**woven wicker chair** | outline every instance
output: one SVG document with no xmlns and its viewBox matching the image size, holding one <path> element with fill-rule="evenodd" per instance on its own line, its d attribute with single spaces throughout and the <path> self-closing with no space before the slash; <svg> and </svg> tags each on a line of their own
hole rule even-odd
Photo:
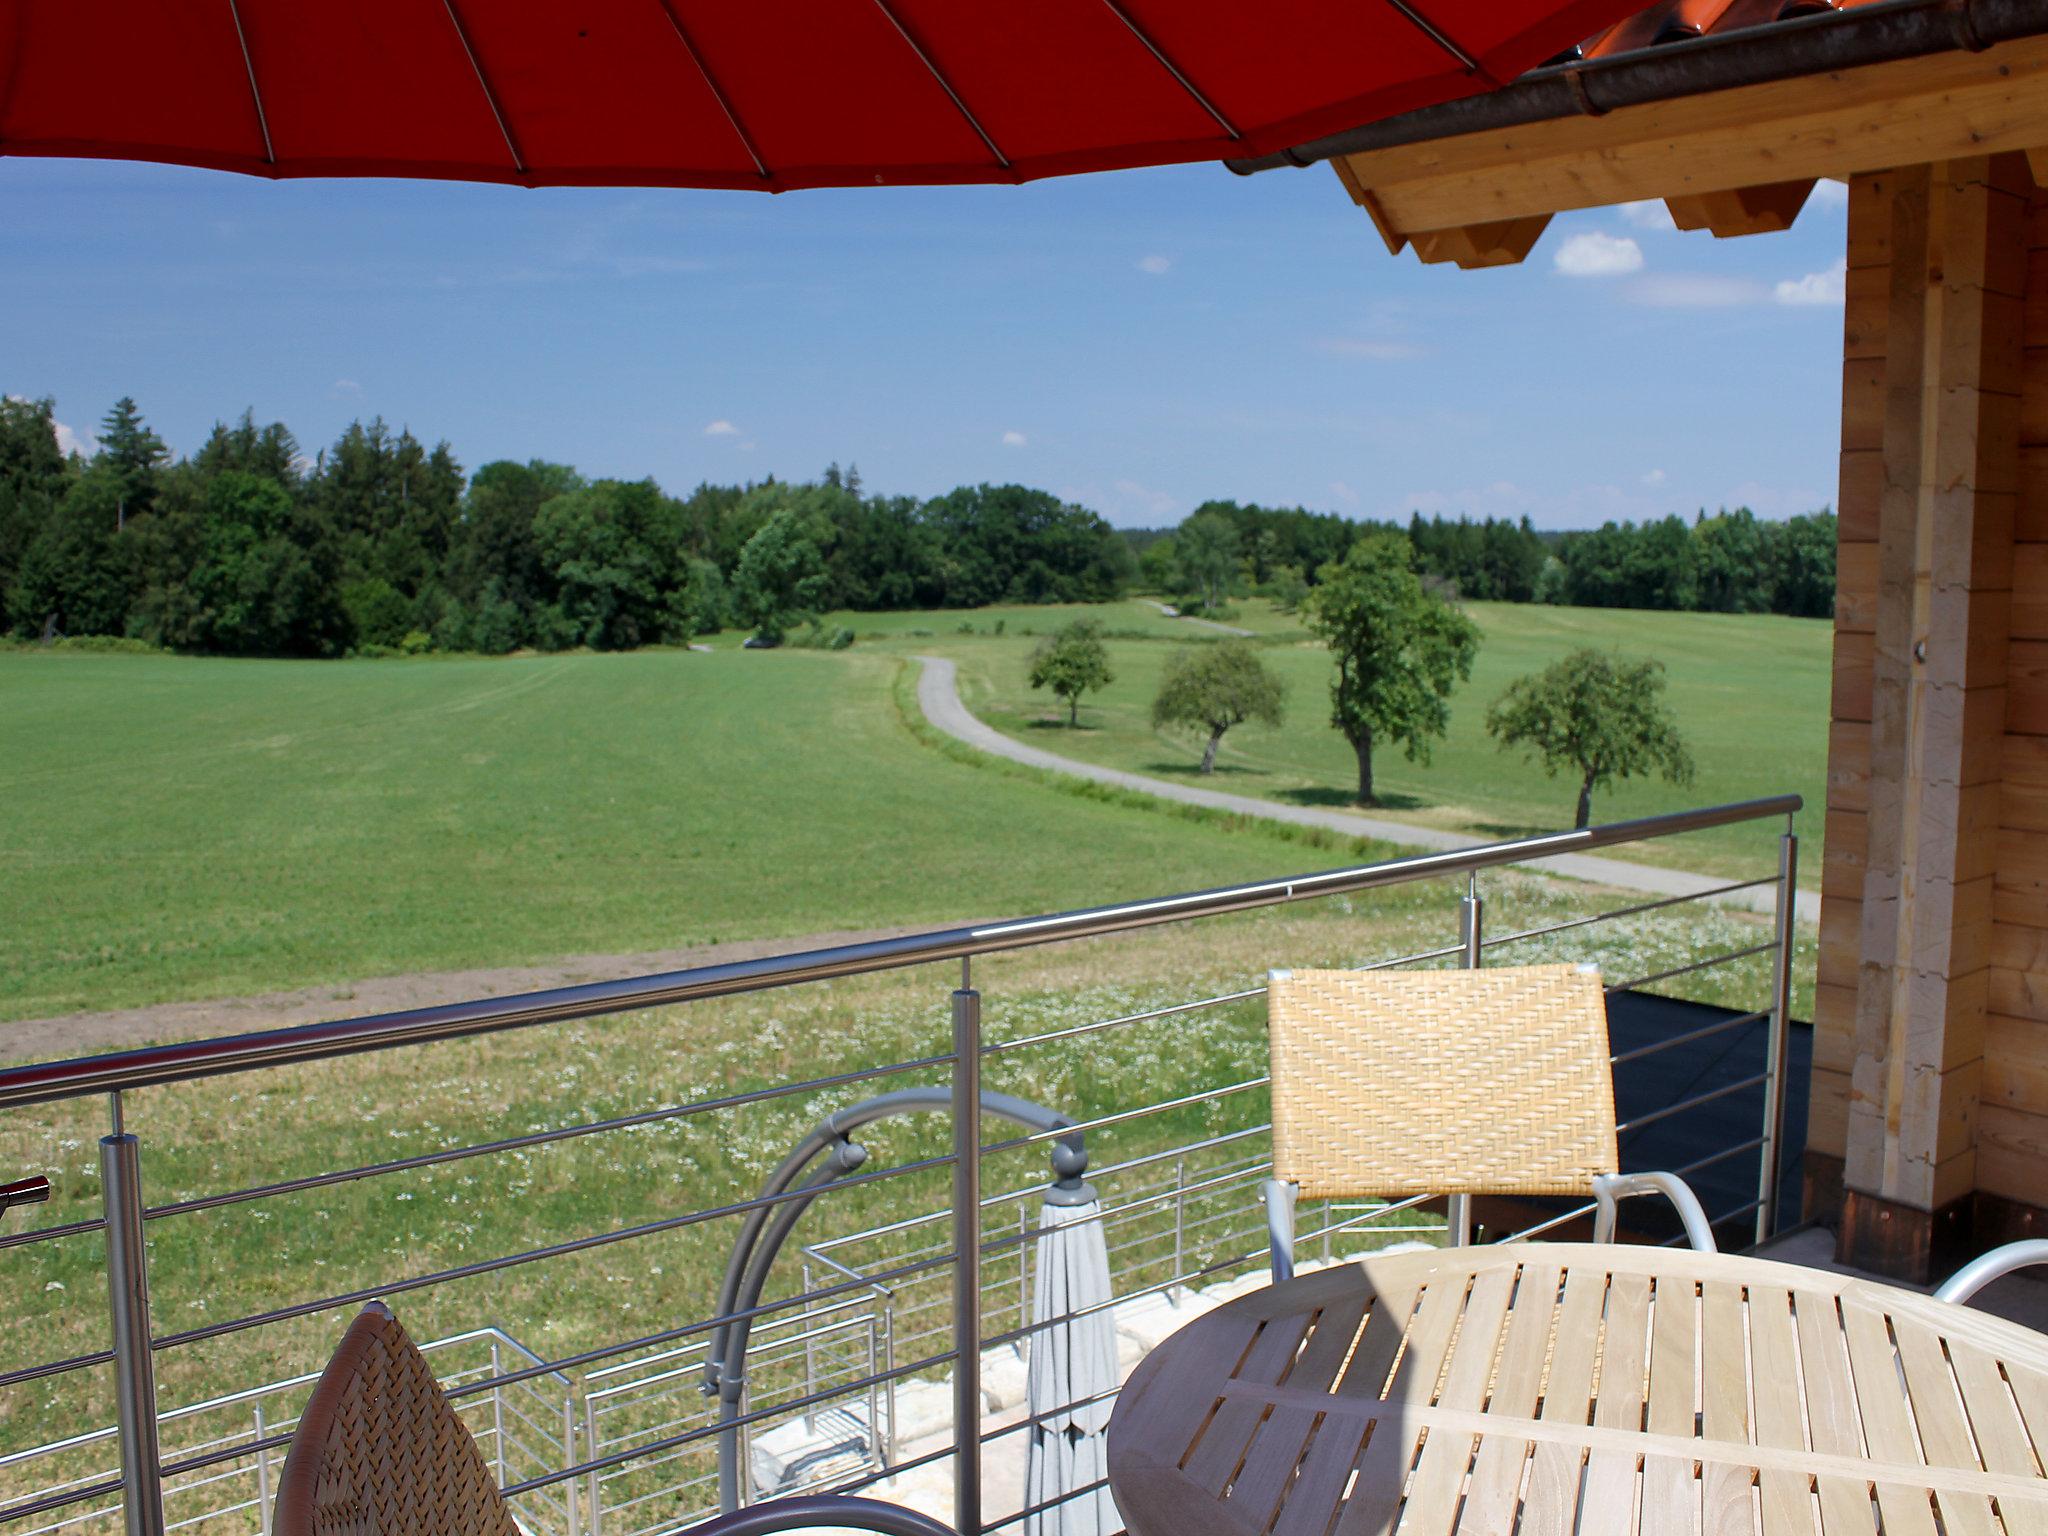
<svg viewBox="0 0 2048 1536">
<path fill-rule="evenodd" d="M 1694 1249 L 1713 1251 L 1712 1229 L 1697 1199 L 1678 1176 L 1659 1173 L 1620 1175 L 1604 993 L 1597 973 L 1569 965 L 1432 972 L 1275 971 L 1268 990 L 1275 1178 L 1263 1185 L 1276 1281 L 1292 1275 L 1295 1200 L 1450 1196 L 1454 1241 L 1461 1242 L 1473 1194 L 1594 1195 L 1596 1240 L 1611 1241 L 1619 1198 L 1660 1193 L 1676 1204 Z"/>
<path fill-rule="evenodd" d="M 372 1302 L 356 1317 L 315 1388 L 288 1450 L 275 1503 L 274 1536 L 519 1536 L 518 1528 L 476 1443 L 440 1389 L 430 1367 L 388 1308 Z"/>
</svg>

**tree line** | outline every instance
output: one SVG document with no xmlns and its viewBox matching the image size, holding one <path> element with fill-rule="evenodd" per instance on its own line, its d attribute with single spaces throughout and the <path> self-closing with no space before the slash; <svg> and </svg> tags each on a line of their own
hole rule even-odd
<svg viewBox="0 0 2048 1536">
<path fill-rule="evenodd" d="M 196 453 L 176 459 L 128 398 L 106 415 L 91 457 L 62 451 L 50 401 L 0 397 L 0 624 L 21 637 L 122 635 L 172 648 L 232 654 L 317 655 L 383 651 L 617 648 L 681 640 L 739 623 L 774 641 L 820 611 L 971 608 L 997 602 L 1102 602 L 1141 584 L 1214 612 L 1247 591 L 1295 608 L 1364 534 L 1402 532 L 1411 571 L 1452 594 L 1479 600 L 1829 615 L 1834 597 L 1834 515 L 1824 512 L 1775 524 L 1738 511 L 1551 535 L 1522 520 L 1413 518 L 1405 529 L 1306 510 L 1209 501 L 1174 529 L 1118 532 L 1093 511 L 1019 484 L 964 486 L 931 499 L 866 493 L 856 470 L 831 467 L 814 483 L 705 484 L 677 497 L 650 480 L 587 479 L 567 464 L 495 461 L 467 476 L 448 444 L 360 420 L 309 459 L 283 423 L 218 423 Z"/>
<path fill-rule="evenodd" d="M 8 626 L 22 637 L 113 635 L 211 653 L 317 656 L 389 650 L 621 649 L 744 625 L 769 638 L 826 609 L 972 608 L 995 602 L 1088 602 L 1120 597 L 1137 572 L 1131 548 L 1098 514 L 1027 486 L 964 486 L 932 499 L 865 494 L 857 470 L 828 469 L 817 483 L 704 484 L 678 498 L 651 481 L 587 479 L 567 464 L 497 461 L 467 476 L 445 441 L 429 448 L 409 431 L 359 421 L 309 460 L 284 424 L 219 423 L 196 454 L 176 460 L 128 398 L 106 416 L 92 457 L 61 452 L 50 400 L 0 399 L 0 596 Z"/>
<path fill-rule="evenodd" d="M 1758 518 L 1747 508 L 1638 522 L 1609 522 L 1597 530 L 1561 532 L 1537 531 L 1528 519 L 1412 517 L 1408 524 L 1363 523 L 1332 513 L 1214 501 L 1205 503 L 1174 529 L 1134 533 L 1142 576 L 1157 589 L 1181 595 L 1185 604 L 1214 609 L 1233 594 L 1252 593 L 1294 607 L 1318 581 L 1320 572 L 1367 532 L 1404 533 L 1413 570 L 1468 600 L 1830 617 L 1835 597 L 1836 517 L 1825 510 L 1777 522 Z"/>
</svg>

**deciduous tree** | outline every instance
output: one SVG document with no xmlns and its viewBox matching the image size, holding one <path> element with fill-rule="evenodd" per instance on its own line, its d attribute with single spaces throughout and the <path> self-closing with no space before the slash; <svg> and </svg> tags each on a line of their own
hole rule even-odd
<svg viewBox="0 0 2048 1536">
<path fill-rule="evenodd" d="M 1219 512 L 1198 512 L 1182 524 L 1175 537 L 1175 551 L 1183 581 L 1190 589 L 1199 591 L 1207 608 L 1216 609 L 1227 590 L 1236 566 L 1239 546 L 1236 528 L 1227 516 Z"/>
<path fill-rule="evenodd" d="M 1580 779 L 1575 826 L 1589 825 L 1593 790 L 1629 777 L 1657 773 L 1673 783 L 1689 783 L 1694 767 L 1673 715 L 1663 702 L 1664 668 L 1656 660 L 1633 661 L 1591 648 L 1581 648 L 1538 673 L 1518 679 L 1489 707 L 1486 725 L 1503 750 L 1520 746 L 1539 759 L 1552 777 L 1568 770 Z"/>
<path fill-rule="evenodd" d="M 766 642 L 779 643 L 789 626 L 812 616 L 826 588 L 828 578 L 821 553 L 796 510 L 786 508 L 773 514 L 742 548 L 732 586 L 731 603 L 736 616 Z"/>
<path fill-rule="evenodd" d="M 1222 738 L 1229 729 L 1250 720 L 1278 728 L 1284 717 L 1285 683 L 1267 667 L 1250 644 L 1240 639 L 1213 643 L 1199 643 L 1180 647 L 1169 657 L 1151 715 L 1155 728 L 1178 726 L 1207 730 L 1207 737 L 1199 772 L 1211 773 Z"/>
<path fill-rule="evenodd" d="M 1032 689 L 1046 688 L 1069 704 L 1069 727 L 1078 727 L 1078 703 L 1083 694 L 1106 687 L 1115 679 L 1102 638 L 1102 627 L 1093 620 L 1073 621 L 1039 643 L 1032 653 L 1029 682 Z"/>
<path fill-rule="evenodd" d="M 1399 534 L 1372 534 L 1357 540 L 1342 560 L 1324 566 L 1304 606 L 1309 628 L 1327 643 L 1336 666 L 1331 685 L 1332 723 L 1352 746 L 1357 760 L 1359 802 L 1375 805 L 1372 754 L 1380 739 L 1400 743 L 1411 761 L 1427 763 L 1432 742 L 1446 733 L 1449 715 L 1448 697 L 1457 684 L 1469 677 L 1480 634 L 1471 620 L 1444 598 L 1427 590 L 1412 570 L 1410 543 Z"/>
</svg>

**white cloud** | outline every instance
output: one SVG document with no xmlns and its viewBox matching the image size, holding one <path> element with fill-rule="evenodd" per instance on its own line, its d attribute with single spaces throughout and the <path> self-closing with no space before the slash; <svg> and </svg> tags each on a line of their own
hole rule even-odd
<svg viewBox="0 0 2048 1536">
<path fill-rule="evenodd" d="M 1647 230 L 1672 231 L 1677 228 L 1665 201 L 1653 199 L 1621 204 L 1618 209 L 1626 222 L 1635 227 Z"/>
<path fill-rule="evenodd" d="M 1838 258 L 1834 264 L 1820 272 L 1812 273 L 1800 278 L 1780 281 L 1775 285 L 1774 296 L 1779 304 L 1799 306 L 1829 306 L 1843 304 L 1845 296 L 1846 258 Z"/>
<path fill-rule="evenodd" d="M 1682 308 L 1721 308 L 1741 306 L 1762 301 L 1767 294 L 1762 285 L 1745 280 L 1714 275 L 1677 273 L 1645 276 L 1627 286 L 1625 296 L 1630 302 L 1651 307 Z"/>
<path fill-rule="evenodd" d="M 1329 487 L 1330 493 L 1338 502 L 1347 506 L 1356 506 L 1360 500 L 1358 493 L 1346 482 L 1339 480 L 1330 482 Z"/>
<path fill-rule="evenodd" d="M 710 437 L 730 437 L 739 435 L 739 429 L 729 420 L 720 418 L 711 422 L 703 429 L 703 435 Z"/>
<path fill-rule="evenodd" d="M 330 387 L 330 394 L 336 397 L 361 397 L 363 390 L 359 382 L 349 378 L 337 378 Z"/>
<path fill-rule="evenodd" d="M 1564 275 L 1575 277 L 1598 277 L 1624 275 L 1641 271 L 1645 263 L 1640 247 L 1633 238 L 1613 236 L 1597 230 L 1582 232 L 1571 237 L 1557 250 L 1553 258 L 1555 270 Z"/>
<path fill-rule="evenodd" d="M 1000 440 L 1003 446 L 1016 448 L 1026 446 L 1028 441 L 1026 434 L 1013 429 L 1004 431 Z"/>
<path fill-rule="evenodd" d="M 1653 487 L 1662 485 L 1667 479 L 1666 472 L 1661 468 L 1653 468 L 1641 477 L 1641 483 L 1646 486 Z"/>
<path fill-rule="evenodd" d="M 1422 355 L 1422 348 L 1404 341 L 1343 337 L 1319 338 L 1315 344 L 1317 350 L 1333 355 L 1377 361 L 1398 361 L 1412 359 Z"/>
<path fill-rule="evenodd" d="M 1150 275 L 1163 275 L 1171 269 L 1173 262 L 1170 257 L 1159 254 L 1149 254 L 1136 261 L 1136 269 Z"/>
<path fill-rule="evenodd" d="M 1846 207 L 1848 200 L 1848 185 L 1840 180 L 1823 179 L 1818 181 L 1809 197 L 1809 206 L 1824 209 L 1838 209 Z"/>
</svg>

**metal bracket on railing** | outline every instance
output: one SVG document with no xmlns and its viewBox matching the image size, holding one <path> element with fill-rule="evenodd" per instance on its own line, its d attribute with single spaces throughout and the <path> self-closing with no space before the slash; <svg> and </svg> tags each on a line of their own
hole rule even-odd
<svg viewBox="0 0 2048 1536">
<path fill-rule="evenodd" d="M 51 1185 L 47 1177 L 39 1175 L 0 1185 L 0 1215 L 14 1207 L 47 1202 L 51 1194 Z"/>
</svg>

